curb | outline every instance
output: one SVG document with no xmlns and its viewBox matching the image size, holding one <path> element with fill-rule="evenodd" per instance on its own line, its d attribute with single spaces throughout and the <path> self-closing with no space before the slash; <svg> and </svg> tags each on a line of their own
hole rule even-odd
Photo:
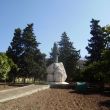
<svg viewBox="0 0 110 110">
<path fill-rule="evenodd" d="M 44 87 L 38 88 L 37 88 L 33 90 L 20 94 L 19 94 L 15 96 L 11 96 L 7 98 L 2 99 L 1 98 L 0 103 L 2 102 L 5 102 L 10 100 L 19 98 L 25 96 L 30 95 L 34 93 L 42 90 L 49 89 L 51 87 L 49 85 Z"/>
<path fill-rule="evenodd" d="M 21 87 L 17 87 L 9 89 L 3 90 L 0 91 L 0 93 L 8 91 L 11 91 L 19 89 L 26 88 L 30 86 L 33 86 L 33 84 L 31 85 L 29 85 Z"/>
</svg>

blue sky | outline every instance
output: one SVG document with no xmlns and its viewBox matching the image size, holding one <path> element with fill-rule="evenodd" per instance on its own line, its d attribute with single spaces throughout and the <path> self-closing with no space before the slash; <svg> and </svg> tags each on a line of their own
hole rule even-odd
<svg viewBox="0 0 110 110">
<path fill-rule="evenodd" d="M 0 0 L 0 52 L 5 52 L 10 44 L 11 41 L 13 37 L 14 29 L 20 27 L 21 29 L 25 28 L 27 24 L 32 23 L 34 23 L 34 32 L 37 37 L 37 40 L 42 43 L 39 47 L 43 53 L 46 53 L 48 57 L 54 42 L 56 41 L 56 42 L 60 40 L 60 37 L 63 32 L 66 31 L 68 36 L 69 36 L 71 41 L 72 41 L 74 46 L 77 50 L 81 49 L 81 56 L 83 57 L 88 54 L 85 48 L 86 47 L 88 43 L 88 38 L 89 40 L 91 36 L 90 33 L 90 22 L 92 18 L 101 20 L 100 21 L 100 25 L 104 26 L 108 24 L 110 24 L 110 0 Z"/>
</svg>

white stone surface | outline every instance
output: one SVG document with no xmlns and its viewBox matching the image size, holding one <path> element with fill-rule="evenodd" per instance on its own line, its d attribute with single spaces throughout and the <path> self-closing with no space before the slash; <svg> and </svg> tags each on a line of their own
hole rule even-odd
<svg viewBox="0 0 110 110">
<path fill-rule="evenodd" d="M 47 73 L 48 73 L 47 77 L 47 81 L 50 82 L 65 82 L 65 81 L 67 77 L 65 69 L 62 62 L 58 63 L 54 63 L 50 65 L 47 69 Z"/>
<path fill-rule="evenodd" d="M 48 84 L 55 85 L 68 85 L 70 83 L 64 82 L 48 82 Z"/>
</svg>

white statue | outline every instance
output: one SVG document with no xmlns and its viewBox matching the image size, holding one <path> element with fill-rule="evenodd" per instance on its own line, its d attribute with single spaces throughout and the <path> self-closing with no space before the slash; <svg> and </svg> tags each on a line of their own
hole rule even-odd
<svg viewBox="0 0 110 110">
<path fill-rule="evenodd" d="M 58 58 L 59 52 L 57 43 L 54 43 L 53 54 L 54 63 L 52 63 L 49 67 L 48 65 L 47 71 L 48 75 L 47 76 L 47 81 L 49 82 L 62 83 L 66 84 L 65 80 L 66 80 L 67 77 L 66 72 L 64 66 L 62 62 L 58 63 Z"/>
<path fill-rule="evenodd" d="M 62 61 L 61 63 L 52 63 L 47 69 L 48 76 L 47 77 L 47 81 L 50 82 L 65 82 L 65 81 L 67 77 L 66 72 L 64 68 Z"/>
</svg>

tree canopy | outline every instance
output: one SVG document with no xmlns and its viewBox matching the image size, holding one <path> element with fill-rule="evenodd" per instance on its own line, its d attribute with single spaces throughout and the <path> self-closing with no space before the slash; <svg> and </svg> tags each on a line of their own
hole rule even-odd
<svg viewBox="0 0 110 110">
<path fill-rule="evenodd" d="M 59 42 L 59 60 L 61 63 L 62 61 L 66 70 L 67 76 L 68 76 L 67 79 L 69 81 L 73 81 L 73 80 L 75 77 L 76 72 L 77 68 L 77 61 L 78 61 L 80 57 L 80 53 L 79 49 L 78 51 L 74 48 L 73 44 L 70 40 L 69 37 L 68 37 L 66 32 L 64 32 L 63 34 L 62 32 L 61 39 Z"/>
<path fill-rule="evenodd" d="M 90 38 L 91 39 L 87 41 L 89 42 L 87 47 L 86 48 L 88 52 L 89 56 L 86 56 L 87 62 L 88 63 L 92 63 L 96 61 L 100 61 L 101 59 L 101 54 L 103 50 L 105 47 L 104 42 L 105 44 L 104 38 L 104 34 L 102 28 L 99 24 L 99 20 L 92 19 L 91 22 L 91 26 L 90 24 L 91 29 L 90 34 L 93 36 Z"/>
<path fill-rule="evenodd" d="M 104 82 L 108 82 L 110 79 L 110 66 L 109 68 L 110 62 L 110 27 L 108 26 L 102 27 L 98 24 L 99 22 L 99 20 L 96 20 L 92 19 L 91 24 L 92 22 L 91 28 L 91 32 L 90 32 L 92 35 L 91 39 L 90 39 L 87 47 L 86 48 L 88 52 L 91 55 L 85 58 L 87 59 L 86 67 L 83 72 L 84 72 L 84 78 L 86 81 L 90 81 L 95 82 L 93 81 Z"/>
<path fill-rule="evenodd" d="M 24 81 L 25 83 L 25 78 L 28 77 L 34 77 L 34 79 L 38 78 L 39 76 L 39 79 L 42 75 L 42 77 L 44 76 L 40 73 L 43 73 L 41 72 L 42 70 L 44 74 L 45 72 L 45 55 L 40 52 L 40 48 L 39 50 L 38 47 L 40 43 L 36 41 L 36 37 L 34 33 L 33 32 L 33 24 L 28 24 L 26 28 L 25 27 L 23 31 L 22 32 L 20 28 L 16 29 L 15 28 L 14 36 L 10 45 L 7 51 L 7 55 L 18 65 L 19 71 L 18 73 L 17 71 L 17 76 L 24 77 Z"/>
<path fill-rule="evenodd" d="M 0 53 L 0 79 L 3 80 L 8 80 L 9 78 L 9 72 L 10 72 L 12 68 L 17 68 L 17 67 L 11 59 L 9 58 L 8 57 L 5 53 Z"/>
</svg>

